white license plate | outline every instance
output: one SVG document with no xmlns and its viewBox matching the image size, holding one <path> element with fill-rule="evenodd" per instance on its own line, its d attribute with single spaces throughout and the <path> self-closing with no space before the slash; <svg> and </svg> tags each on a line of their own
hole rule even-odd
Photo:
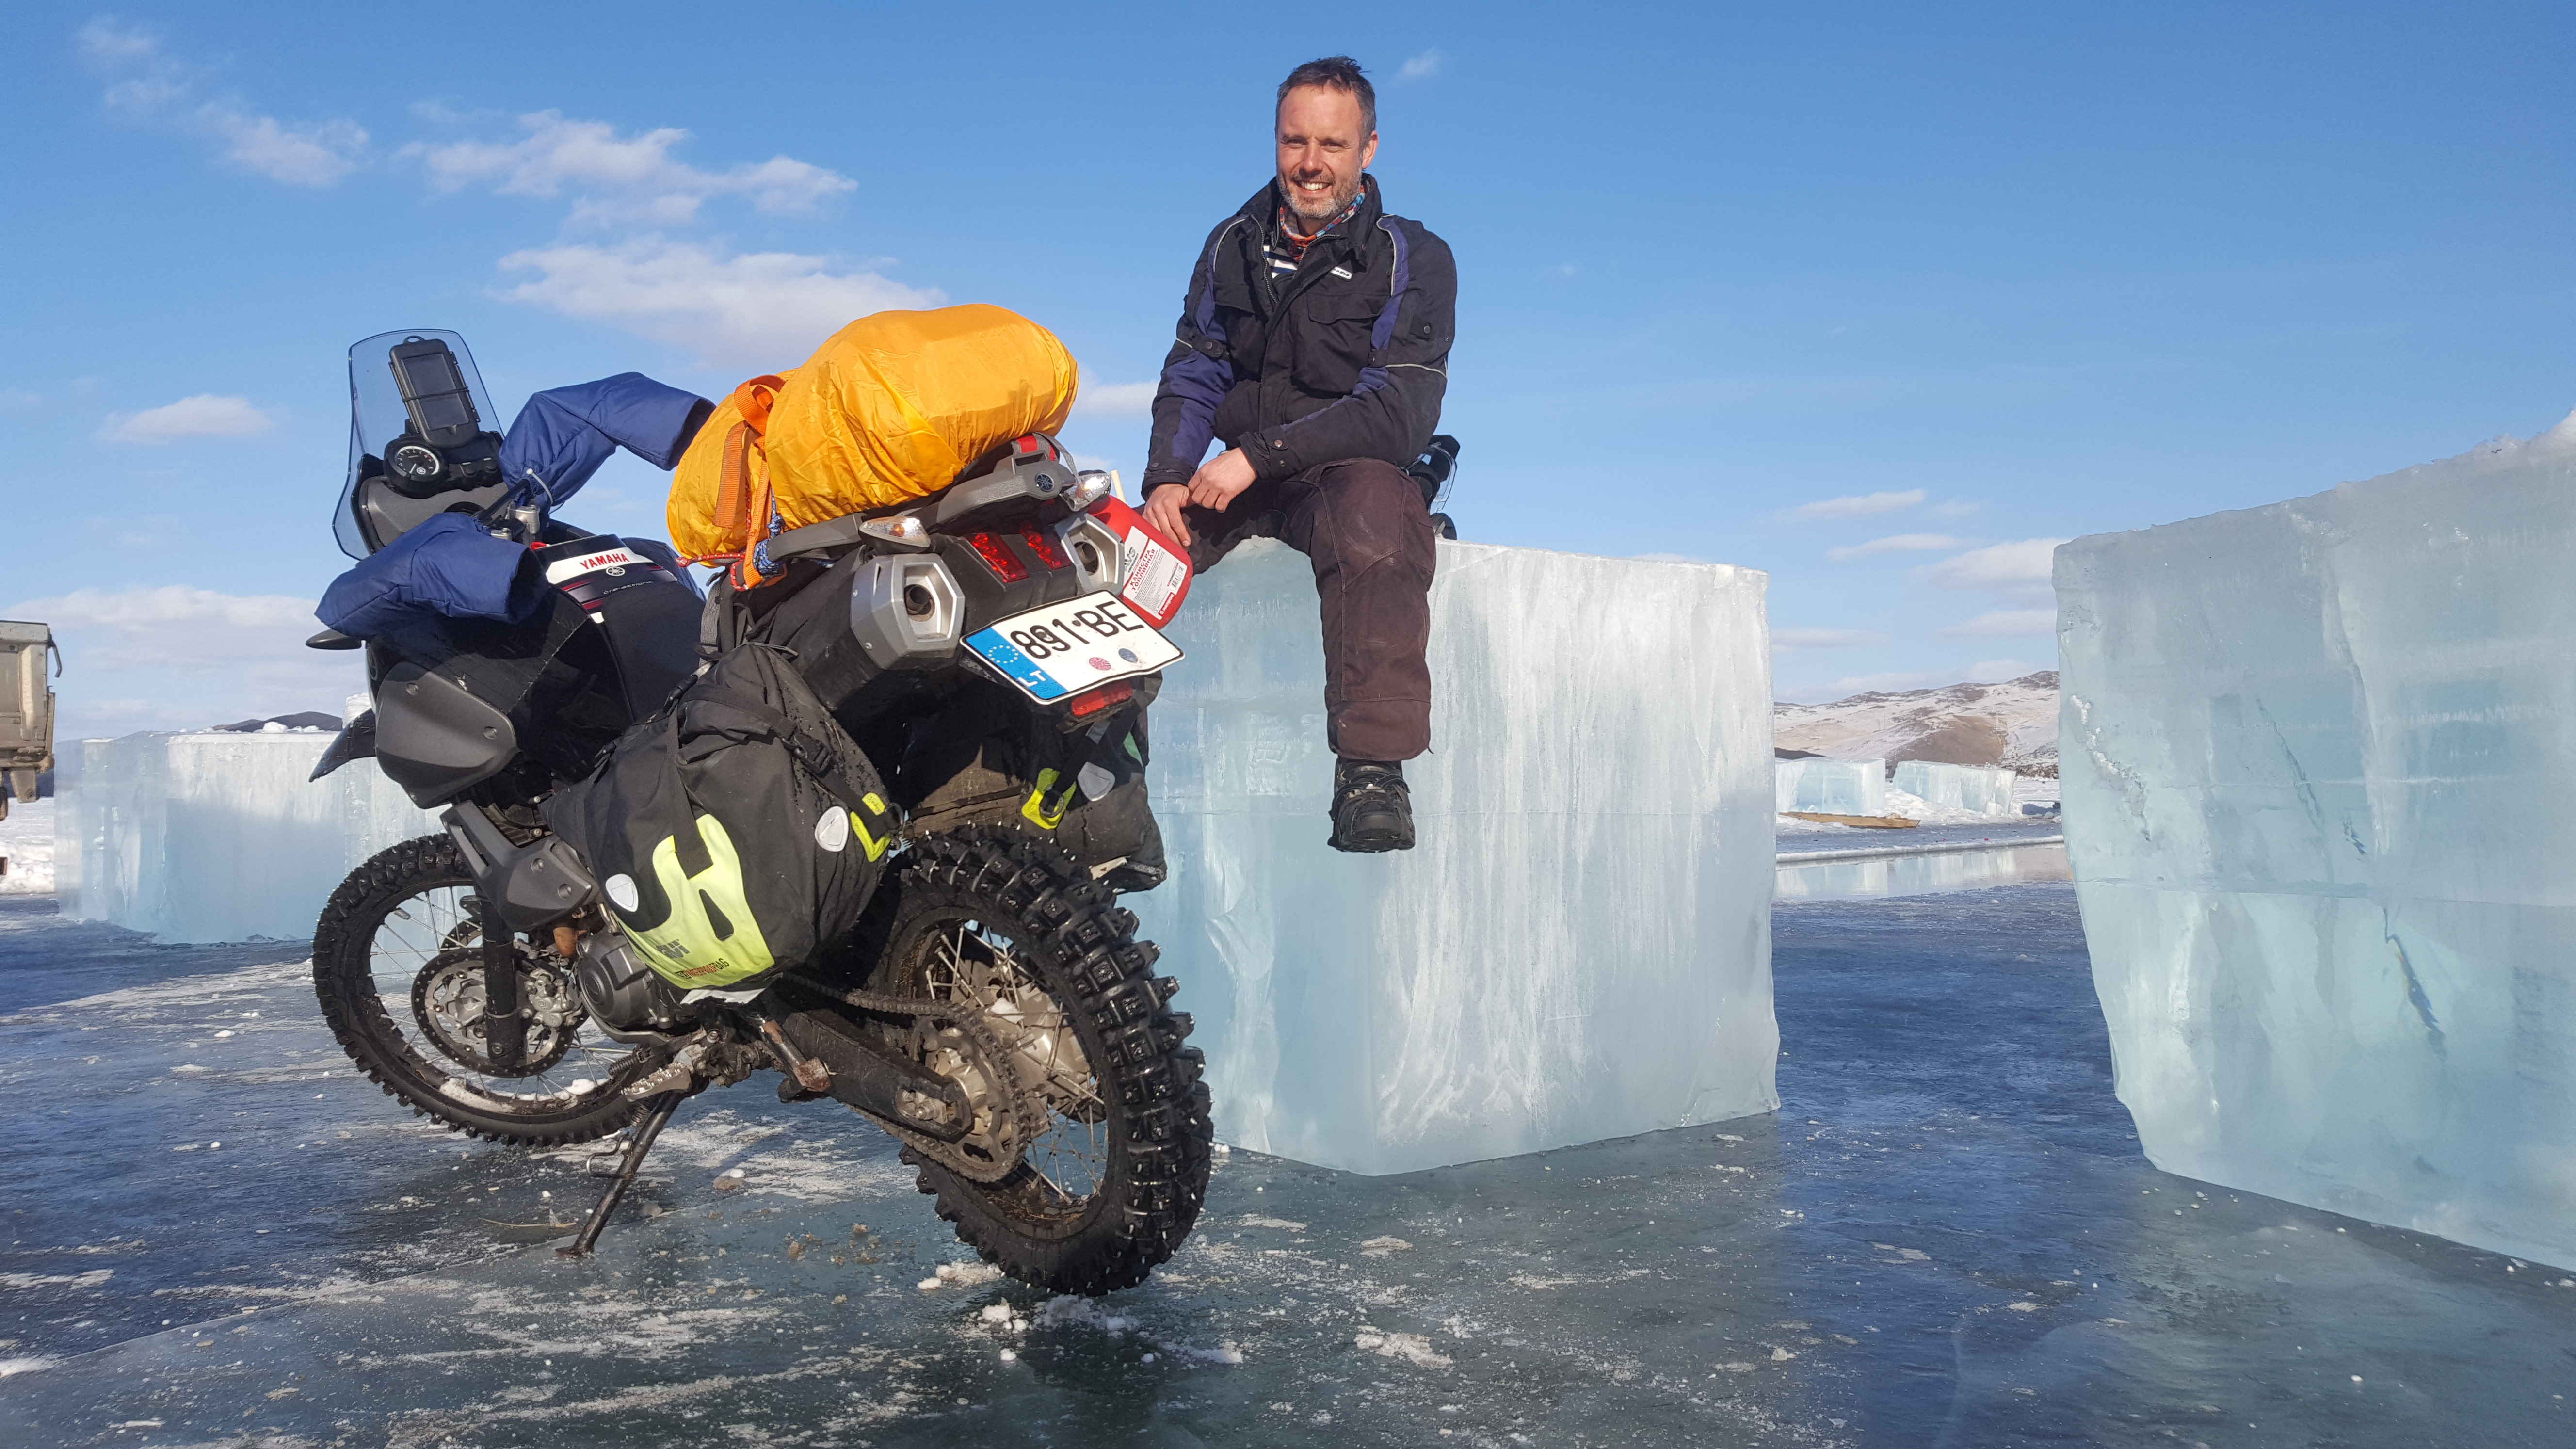
<svg viewBox="0 0 2576 1449">
<path fill-rule="evenodd" d="M 1039 703 L 1050 703 L 1105 683 L 1149 673 L 1182 659 L 1184 653 L 1113 593 L 1095 592 L 1069 601 L 1008 617 L 967 637 L 966 646 Z"/>
</svg>

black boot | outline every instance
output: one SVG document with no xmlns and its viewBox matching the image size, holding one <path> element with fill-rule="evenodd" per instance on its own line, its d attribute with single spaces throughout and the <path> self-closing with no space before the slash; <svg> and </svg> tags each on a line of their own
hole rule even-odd
<svg viewBox="0 0 2576 1449">
<path fill-rule="evenodd" d="M 1343 759 L 1336 762 L 1334 801 L 1331 810 L 1334 829 L 1328 843 L 1334 848 L 1355 854 L 1411 849 L 1416 843 L 1408 787 L 1402 776 L 1400 763 Z"/>
</svg>

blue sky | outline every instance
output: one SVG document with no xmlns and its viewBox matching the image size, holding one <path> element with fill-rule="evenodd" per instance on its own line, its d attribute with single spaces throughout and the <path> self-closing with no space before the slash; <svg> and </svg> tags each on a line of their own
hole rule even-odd
<svg viewBox="0 0 2576 1449">
<path fill-rule="evenodd" d="M 1456 515 L 1466 538 L 1616 555 L 1671 554 L 1766 568 L 1783 698 L 2001 676 L 2051 663 L 2045 558 L 2053 540 L 2273 501 L 2547 428 L 2576 405 L 2575 12 L 2565 5 L 1378 6 L 1309 20 L 1274 7 L 446 5 L 11 6 L 0 17 L 0 178 L 0 456 L 7 457 L 0 613 L 66 624 L 65 732 L 176 726 L 335 704 L 348 660 L 288 648 L 338 568 L 326 517 L 344 469 L 347 344 L 397 326 L 461 330 L 506 414 L 532 390 L 634 368 L 710 394 L 794 360 L 841 320 L 883 306 L 996 301 L 1057 329 L 1084 365 L 1087 398 L 1068 440 L 1135 475 L 1146 438 L 1143 405 L 1201 237 L 1267 175 L 1270 88 L 1297 60 L 1347 50 L 1379 78 L 1385 193 L 1452 242 L 1463 278 L 1446 426 L 1466 444 Z M 663 476 L 622 459 L 567 514 L 593 527 L 656 532 Z"/>
</svg>

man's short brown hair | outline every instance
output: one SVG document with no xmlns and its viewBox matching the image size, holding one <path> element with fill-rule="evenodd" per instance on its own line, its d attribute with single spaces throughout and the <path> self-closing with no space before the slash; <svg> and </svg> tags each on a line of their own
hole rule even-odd
<svg viewBox="0 0 2576 1449">
<path fill-rule="evenodd" d="M 1373 86 L 1356 60 L 1347 56 L 1332 56 L 1309 61 L 1295 68 L 1278 87 L 1277 101 L 1280 105 L 1294 88 L 1313 86 L 1350 93 L 1356 96 L 1363 115 L 1363 138 L 1376 132 L 1376 112 Z"/>
</svg>

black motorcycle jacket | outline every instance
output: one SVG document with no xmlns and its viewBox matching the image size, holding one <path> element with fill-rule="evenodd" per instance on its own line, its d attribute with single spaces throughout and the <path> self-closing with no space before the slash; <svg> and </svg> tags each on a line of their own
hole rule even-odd
<svg viewBox="0 0 2576 1449">
<path fill-rule="evenodd" d="M 1448 245 L 1417 222 L 1384 213 L 1375 176 L 1368 176 L 1358 212 L 1310 244 L 1295 272 L 1275 276 L 1264 249 L 1280 205 L 1275 182 L 1265 186 L 1212 232 L 1193 271 L 1176 341 L 1160 375 L 1144 489 L 1190 480 L 1214 440 L 1242 448 L 1262 482 L 1287 478 L 1323 462 L 1374 457 L 1401 467 L 1414 461 L 1437 428 L 1454 332 L 1455 264 Z"/>
</svg>

